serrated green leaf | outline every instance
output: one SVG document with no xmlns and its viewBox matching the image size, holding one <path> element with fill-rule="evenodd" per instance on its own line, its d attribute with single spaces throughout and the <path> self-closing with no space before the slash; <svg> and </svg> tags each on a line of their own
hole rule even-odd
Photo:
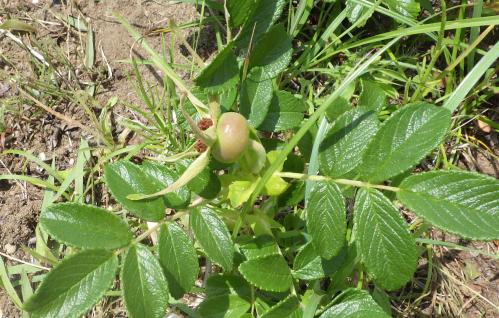
<svg viewBox="0 0 499 318">
<path fill-rule="evenodd" d="M 329 122 L 334 122 L 340 116 L 346 112 L 352 109 L 352 106 L 348 100 L 341 96 L 336 99 L 333 102 L 327 109 L 326 111 L 326 115 Z"/>
<path fill-rule="evenodd" d="M 292 54 L 292 45 L 291 40 L 282 24 L 278 24 L 274 26 L 257 41 L 255 45 L 254 50 L 251 52 L 249 68 L 252 69 L 256 67 L 262 70 L 258 77 L 252 79 L 261 81 L 271 79 L 279 75 L 283 71 L 284 71 L 291 60 Z M 251 72 L 248 77 L 252 77 Z"/>
<path fill-rule="evenodd" d="M 320 145 L 319 163 L 320 171 L 324 174 L 334 178 L 343 176 L 358 167 L 362 162 L 362 157 L 368 147 L 369 143 L 375 135 L 378 130 L 379 122 L 374 112 L 365 110 L 361 108 L 355 108 L 343 114 L 335 121 L 322 141 Z"/>
<path fill-rule="evenodd" d="M 362 87 L 362 91 L 359 97 L 358 103 L 358 107 L 362 107 L 367 110 L 371 110 L 377 113 L 383 109 L 386 105 L 387 96 L 385 92 L 382 87 L 373 81 L 364 78 L 361 82 Z"/>
<path fill-rule="evenodd" d="M 360 189 L 357 194 L 354 209 L 354 234 L 356 241 L 357 249 L 370 276 L 378 286 L 388 290 L 394 290 L 400 288 L 410 280 L 416 268 L 418 255 L 415 240 L 409 231 L 407 224 L 396 207 L 379 191 L 372 189 L 368 190 Z"/>
<path fill-rule="evenodd" d="M 328 276 L 337 270 L 341 264 L 343 264 L 346 257 L 346 250 L 342 249 L 339 254 L 330 260 L 327 260 L 319 256 L 312 243 L 308 243 L 295 257 L 293 265 L 293 277 L 304 280 L 314 280 L 323 278 Z"/>
<path fill-rule="evenodd" d="M 239 270 L 248 282 L 257 287 L 263 290 L 278 292 L 282 292 L 286 291 L 291 287 L 292 281 L 290 270 L 286 261 L 282 255 L 271 255 L 263 257 L 248 260 L 240 264 Z"/>
<path fill-rule="evenodd" d="M 227 227 L 214 211 L 207 207 L 192 210 L 190 220 L 192 230 L 198 242 L 204 250 L 207 256 L 213 261 L 221 266 L 225 271 L 229 271 L 233 268 L 234 246 L 229 231 Z"/>
<path fill-rule="evenodd" d="M 251 300 L 251 287 L 248 283 L 243 277 L 230 274 L 216 274 L 208 278 L 206 285 L 206 295 L 208 298 L 223 295 L 233 294 L 237 295 L 242 298 L 247 300 Z"/>
<path fill-rule="evenodd" d="M 163 273 L 161 266 L 159 262 L 146 246 L 138 244 L 130 247 L 126 254 L 123 264 L 121 275 L 121 280 L 123 291 L 123 297 L 128 316 L 132 318 L 136 317 L 161 318 L 165 315 L 168 305 L 169 294 L 167 281 Z"/>
<path fill-rule="evenodd" d="M 306 212 L 307 232 L 312 236 L 312 243 L 319 255 L 326 259 L 330 259 L 338 253 L 345 243 L 346 227 L 346 215 L 345 202 L 340 190 L 337 185 L 331 182 L 313 182 L 306 208 Z"/>
<path fill-rule="evenodd" d="M 30 312 L 31 317 L 58 318 L 60 317 L 75 318 L 79 317 L 87 311 L 102 297 L 113 281 L 118 267 L 118 261 L 116 256 L 112 252 L 104 250 L 86 250 L 68 257 L 63 260 L 49 272 L 40 285 L 33 296 L 25 302 L 23 309 Z"/>
<path fill-rule="evenodd" d="M 273 94 L 272 93 L 272 81 L 269 79 L 258 79 L 259 75 L 254 75 L 253 78 L 248 78 L 242 83 L 241 88 L 239 102 L 239 109 L 241 114 L 248 119 L 248 122 L 254 127 L 258 127 L 265 119 L 269 110 Z M 261 74 L 262 69 L 256 68 L 251 72 Z"/>
<path fill-rule="evenodd" d="M 488 240 L 499 239 L 499 180 L 475 173 L 462 171 L 434 171 L 407 177 L 400 185 L 400 191 L 396 193 L 399 200 L 412 211 L 432 224 L 449 232 L 471 239 Z"/>
<path fill-rule="evenodd" d="M 249 242 L 242 245 L 241 249 L 244 255 L 248 259 L 253 259 L 273 255 L 279 254 L 279 248 L 275 241 L 273 237 L 269 235 L 262 235 L 255 238 Z"/>
<path fill-rule="evenodd" d="M 240 318 L 250 309 L 251 305 L 248 301 L 236 295 L 229 294 L 231 295 L 222 295 L 208 298 L 202 302 L 199 308 L 198 313 L 204 318 Z"/>
<path fill-rule="evenodd" d="M 298 298 L 294 294 L 289 296 L 272 307 L 259 317 L 264 318 L 287 318 L 292 314 L 299 308 L 300 302 Z"/>
<path fill-rule="evenodd" d="M 256 0 L 227 0 L 226 3 L 227 10 L 230 16 L 230 20 L 231 27 L 236 27 L 241 26 L 252 13 L 254 9 L 256 4 Z"/>
<path fill-rule="evenodd" d="M 188 236 L 177 224 L 162 225 L 160 230 L 158 244 L 159 260 L 163 268 L 168 284 L 171 295 L 177 299 L 181 298 L 185 293 L 190 291 L 194 284 L 198 276 L 199 270 L 199 265 L 196 252 Z"/>
<path fill-rule="evenodd" d="M 48 206 L 42 213 L 40 219 L 40 223 L 45 231 L 59 241 L 74 247 L 89 249 L 114 249 L 122 247 L 129 244 L 132 239 L 132 234 L 127 225 L 121 218 L 101 208 L 93 206 L 74 203 L 64 203 Z"/>
<path fill-rule="evenodd" d="M 224 92 L 230 90 L 236 86 L 239 80 L 239 69 L 237 60 L 234 54 L 232 45 L 229 45 L 222 50 L 208 66 L 204 68 L 200 75 L 194 80 L 197 86 L 201 87 L 207 92 L 211 94 L 215 94 Z"/>
<path fill-rule="evenodd" d="M 451 122 L 451 113 L 446 109 L 422 102 L 408 105 L 395 112 L 381 127 L 369 145 L 363 157 L 363 163 L 360 168 L 363 178 L 371 182 L 382 182 L 403 172 L 413 167 L 417 164 L 427 155 L 443 141 L 449 129 Z"/>
<path fill-rule="evenodd" d="M 104 167 L 104 178 L 107 186 L 112 195 L 124 208 L 138 217 L 150 221 L 159 221 L 164 215 L 165 205 L 162 197 L 151 199 L 136 201 L 127 199 L 127 195 L 139 193 L 151 194 L 163 189 L 160 184 L 156 182 L 151 178 L 146 178 L 145 174 L 139 166 L 127 161 L 119 161 L 114 163 L 109 164 Z"/>
<path fill-rule="evenodd" d="M 335 300 L 335 305 L 331 307 L 320 316 L 320 318 L 389 318 L 390 316 L 386 314 L 383 310 L 372 298 L 366 290 L 349 289 L 344 292 L 340 298 Z"/>
<path fill-rule="evenodd" d="M 177 172 L 173 170 L 169 167 L 162 164 L 156 163 L 149 161 L 145 161 L 141 166 L 144 173 L 158 181 L 161 185 L 161 190 L 167 187 L 176 181 L 180 176 Z M 167 208 L 178 209 L 186 208 L 189 204 L 191 198 L 190 193 L 186 187 L 182 187 L 174 192 L 169 193 L 163 196 L 165 205 Z"/>
<path fill-rule="evenodd" d="M 186 185 L 191 191 L 206 199 L 212 199 L 217 196 L 221 189 L 221 183 L 219 179 L 213 172 L 213 168 L 210 166 L 208 166 L 200 173 Z M 181 162 L 177 162 L 177 166 L 181 174 L 185 171 L 192 161 L 185 161 Z"/>
<path fill-rule="evenodd" d="M 292 94 L 286 91 L 277 91 L 273 96 L 270 105 L 269 110 L 263 122 L 259 125 L 258 129 L 260 130 L 273 132 L 293 129 L 299 127 L 304 117 L 304 113 L 306 110 L 306 105 L 303 100 L 296 97 Z"/>
<path fill-rule="evenodd" d="M 252 13 L 244 24 L 236 40 L 236 44 L 238 48 L 245 50 L 249 47 L 250 43 L 257 43 L 263 34 L 278 20 L 282 13 L 283 9 L 287 2 L 286 0 L 257 0 L 257 3 Z"/>
</svg>

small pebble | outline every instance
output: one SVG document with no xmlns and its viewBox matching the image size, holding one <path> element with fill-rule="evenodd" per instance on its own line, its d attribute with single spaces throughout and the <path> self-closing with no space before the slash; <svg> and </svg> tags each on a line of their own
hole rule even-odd
<svg viewBox="0 0 499 318">
<path fill-rule="evenodd" d="M 13 254 L 15 253 L 17 249 L 16 246 L 9 244 L 5 244 L 4 248 L 7 255 L 8 254 Z"/>
</svg>

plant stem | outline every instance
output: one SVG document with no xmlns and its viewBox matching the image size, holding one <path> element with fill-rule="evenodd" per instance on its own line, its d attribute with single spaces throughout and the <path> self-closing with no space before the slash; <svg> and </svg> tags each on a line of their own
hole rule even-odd
<svg viewBox="0 0 499 318">
<path fill-rule="evenodd" d="M 154 225 L 155 226 L 150 227 L 147 231 L 138 236 L 134 241 L 134 244 L 138 243 L 145 239 L 153 233 L 157 231 L 161 226 L 164 222 L 159 222 Z"/>
<path fill-rule="evenodd" d="M 273 176 L 278 176 L 283 178 L 287 178 L 303 180 L 316 181 L 331 181 L 335 183 L 345 185 L 357 187 L 368 188 L 373 188 L 395 192 L 400 191 L 400 188 L 390 186 L 382 185 L 378 185 L 356 180 L 342 179 L 335 179 L 330 177 L 317 175 L 308 175 L 299 173 L 287 172 L 275 172 Z"/>
<path fill-rule="evenodd" d="M 24 261 L 15 257 L 2 252 L 0 252 L 0 256 L 6 257 L 8 259 L 12 261 L 18 262 L 23 264 L 38 268 L 42 270 L 49 271 L 50 269 L 50 268 L 40 265 Z"/>
</svg>

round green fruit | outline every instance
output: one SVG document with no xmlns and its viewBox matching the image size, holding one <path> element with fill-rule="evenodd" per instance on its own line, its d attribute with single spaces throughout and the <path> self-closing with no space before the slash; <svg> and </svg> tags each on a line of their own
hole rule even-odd
<svg viewBox="0 0 499 318">
<path fill-rule="evenodd" d="M 212 155 L 215 159 L 223 163 L 233 163 L 237 161 L 247 148 L 249 141 L 249 129 L 247 121 L 242 115 L 234 112 L 229 112 L 221 115 L 218 121 L 216 130 L 217 140 L 213 147 Z"/>
</svg>

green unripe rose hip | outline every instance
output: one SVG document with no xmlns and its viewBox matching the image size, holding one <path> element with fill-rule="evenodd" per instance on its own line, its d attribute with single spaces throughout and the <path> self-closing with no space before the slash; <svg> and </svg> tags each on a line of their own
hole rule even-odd
<svg viewBox="0 0 499 318">
<path fill-rule="evenodd" d="M 233 163 L 238 160 L 247 148 L 249 141 L 249 130 L 247 120 L 240 114 L 233 112 L 229 112 L 221 115 L 218 121 L 216 130 L 217 140 L 213 147 L 213 151 L 212 153 L 214 158 L 223 163 Z"/>
</svg>

